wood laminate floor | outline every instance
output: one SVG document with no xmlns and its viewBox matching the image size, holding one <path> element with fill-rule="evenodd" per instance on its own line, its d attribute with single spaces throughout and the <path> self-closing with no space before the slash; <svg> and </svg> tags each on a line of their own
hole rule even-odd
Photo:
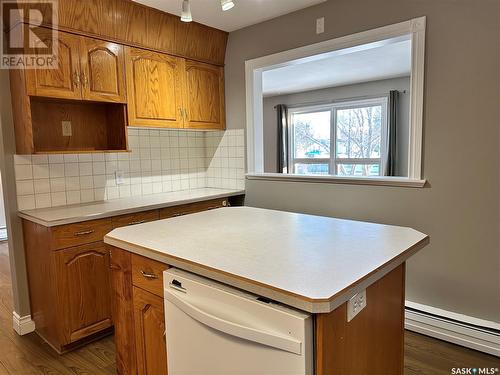
<svg viewBox="0 0 500 375">
<path fill-rule="evenodd" d="M 82 375 L 115 374 L 114 353 L 114 345 L 112 337 L 108 337 L 61 356 L 57 354 L 34 333 L 19 337 L 12 328 L 12 294 L 7 243 L 0 243 L 0 374 L 19 375 L 77 374 Z M 411 332 L 406 332 L 405 339 L 405 375 L 450 375 L 452 367 L 500 367 L 500 359 Z"/>
</svg>

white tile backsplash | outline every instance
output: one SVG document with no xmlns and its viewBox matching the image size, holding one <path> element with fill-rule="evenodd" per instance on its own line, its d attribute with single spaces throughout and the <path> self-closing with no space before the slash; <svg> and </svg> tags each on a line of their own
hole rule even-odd
<svg viewBox="0 0 500 375">
<path fill-rule="evenodd" d="M 244 159 L 244 129 L 210 132 L 195 132 L 172 130 L 140 129 L 128 129 L 130 153 L 97 153 L 34 155 L 14 155 L 18 204 L 18 209 L 25 210 L 89 202 L 207 187 L 221 188 L 244 189 L 245 160 Z M 124 183 L 117 186 L 115 179 L 115 171 L 122 171 Z"/>
</svg>

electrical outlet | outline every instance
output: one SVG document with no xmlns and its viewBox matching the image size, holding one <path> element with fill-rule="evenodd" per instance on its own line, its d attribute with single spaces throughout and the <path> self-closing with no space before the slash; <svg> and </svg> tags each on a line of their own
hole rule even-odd
<svg viewBox="0 0 500 375">
<path fill-rule="evenodd" d="M 116 171 L 115 174 L 115 180 L 117 185 L 120 185 L 125 183 L 124 178 L 123 171 Z"/>
<path fill-rule="evenodd" d="M 324 33 L 324 17 L 323 17 L 316 19 L 316 34 L 319 34 Z"/>
<path fill-rule="evenodd" d="M 351 298 L 348 302 L 347 311 L 347 321 L 349 322 L 361 311 L 366 307 L 367 303 L 366 294 L 366 290 L 362 290 L 364 291 L 358 293 Z"/>
<path fill-rule="evenodd" d="M 62 135 L 65 136 L 72 136 L 72 126 L 71 121 L 62 121 Z"/>
</svg>

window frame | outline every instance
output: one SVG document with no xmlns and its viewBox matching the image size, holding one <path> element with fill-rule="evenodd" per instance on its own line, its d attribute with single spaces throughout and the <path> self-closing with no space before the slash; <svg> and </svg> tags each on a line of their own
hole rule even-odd
<svg viewBox="0 0 500 375">
<path fill-rule="evenodd" d="M 425 187 L 426 181 L 422 175 L 423 115 L 425 60 L 426 17 L 422 16 L 405 21 L 328 40 L 317 43 L 247 60 L 245 62 L 246 102 L 246 110 L 247 180 L 257 180 L 343 184 L 376 185 L 406 187 Z M 327 54 L 332 56 L 342 54 L 395 42 L 409 37 L 412 41 L 411 64 L 409 148 L 408 155 L 408 176 L 402 177 L 346 177 L 330 175 L 326 176 L 309 176 L 278 173 L 269 173 L 264 171 L 264 147 L 262 77 L 264 71 L 313 59 L 317 56 Z"/>
<path fill-rule="evenodd" d="M 345 164 L 359 165 L 370 164 L 378 164 L 381 174 L 383 170 L 383 162 L 387 155 L 388 109 L 389 95 L 377 95 L 357 98 L 338 100 L 326 103 L 314 103 L 306 105 L 296 106 L 290 106 L 288 109 L 288 122 L 289 126 L 288 139 L 289 144 L 288 151 L 288 157 L 289 163 L 288 174 L 295 174 L 295 164 L 328 164 L 328 175 L 333 176 L 344 176 L 338 174 L 338 164 Z M 381 150 L 379 158 L 338 158 L 336 153 L 337 141 L 337 112 L 341 110 L 357 108 L 369 107 L 372 106 L 381 106 L 382 121 L 381 128 Z M 295 151 L 293 114 L 304 114 L 322 112 L 330 111 L 330 158 L 295 158 Z M 311 176 L 311 174 L 301 174 L 305 176 Z M 365 177 L 375 177 L 373 176 L 362 176 Z M 377 176 L 384 176 L 380 174 Z"/>
</svg>

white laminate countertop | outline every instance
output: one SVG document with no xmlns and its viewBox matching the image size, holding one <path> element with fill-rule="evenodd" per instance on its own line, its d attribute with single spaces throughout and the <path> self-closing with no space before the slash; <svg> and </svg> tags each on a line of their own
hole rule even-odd
<svg viewBox="0 0 500 375">
<path fill-rule="evenodd" d="M 115 229 L 105 236 L 104 241 L 109 244 L 236 287 L 312 313 L 330 312 L 350 298 L 398 266 L 429 242 L 428 236 L 410 228 L 339 219 L 248 207 L 230 207 L 175 218 Z"/>
<path fill-rule="evenodd" d="M 209 188 L 200 188 L 175 192 L 154 194 L 141 196 L 124 198 L 106 201 L 93 202 L 84 204 L 21 211 L 17 214 L 22 218 L 48 227 L 85 221 L 125 214 L 196 202 L 200 201 L 244 194 L 244 190 L 240 190 Z"/>
</svg>

